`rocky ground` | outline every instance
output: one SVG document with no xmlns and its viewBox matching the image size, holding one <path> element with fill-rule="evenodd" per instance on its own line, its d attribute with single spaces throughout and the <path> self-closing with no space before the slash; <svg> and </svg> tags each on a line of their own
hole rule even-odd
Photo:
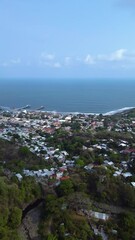
<svg viewBox="0 0 135 240">
<path fill-rule="evenodd" d="M 24 219 L 23 220 L 21 226 L 19 228 L 19 235 L 21 235 L 22 239 L 23 240 L 39 240 L 41 239 L 38 233 L 38 226 L 41 219 L 42 206 L 42 202 L 40 205 L 28 212 Z"/>
</svg>

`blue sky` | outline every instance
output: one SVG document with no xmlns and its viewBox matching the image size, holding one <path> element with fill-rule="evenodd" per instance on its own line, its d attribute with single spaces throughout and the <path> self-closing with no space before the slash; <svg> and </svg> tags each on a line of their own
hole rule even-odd
<svg viewBox="0 0 135 240">
<path fill-rule="evenodd" d="M 64 78 L 62 77 L 71 78 L 116 77 L 135 77 L 135 0 L 95 0 L 93 1 L 87 0 L 2 0 L 0 2 L 0 77 L 19 77 Z"/>
</svg>

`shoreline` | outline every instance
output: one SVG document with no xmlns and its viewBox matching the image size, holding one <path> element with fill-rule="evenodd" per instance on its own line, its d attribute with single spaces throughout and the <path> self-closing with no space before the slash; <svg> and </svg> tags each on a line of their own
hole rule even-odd
<svg viewBox="0 0 135 240">
<path fill-rule="evenodd" d="M 94 115 L 92 116 L 97 115 L 95 116 L 101 115 L 106 116 L 110 116 L 120 113 L 124 113 L 122 112 L 128 111 L 134 109 L 135 109 L 135 107 L 125 107 L 118 109 L 109 111 L 105 113 L 91 113 L 87 112 L 89 113 L 81 112 L 63 112 L 57 111 L 53 110 L 55 111 L 43 110 L 32 109 L 29 107 L 29 108 L 26 106 L 18 108 L 13 108 L 15 109 L 8 107 L 0 106 L 0 111 L 25 111 L 23 110 L 27 111 L 42 112 L 46 112 L 52 114 L 70 115 L 80 115 L 78 114 L 85 115 Z M 29 106 L 31 105 L 27 105 Z"/>
</svg>

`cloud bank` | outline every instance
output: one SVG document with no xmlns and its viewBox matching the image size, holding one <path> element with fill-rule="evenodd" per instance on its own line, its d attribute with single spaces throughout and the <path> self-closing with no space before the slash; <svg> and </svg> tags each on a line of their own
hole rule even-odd
<svg viewBox="0 0 135 240">
<path fill-rule="evenodd" d="M 43 52 L 42 52 L 40 56 L 40 62 L 39 60 L 40 65 L 45 66 L 46 66 L 54 68 L 61 68 L 61 63 L 58 61 L 57 60 L 55 56 L 55 54 L 48 53 L 50 54 Z"/>
<path fill-rule="evenodd" d="M 95 67 L 93 68 L 100 66 L 100 67 L 104 66 L 119 67 L 125 68 L 129 69 L 131 67 L 135 67 L 135 51 L 129 52 L 128 49 L 124 49 L 126 48 L 121 48 L 116 50 L 109 53 L 100 53 L 95 55 L 90 53 L 90 52 L 83 56 L 79 55 L 75 56 L 64 56 L 62 57 L 54 55 L 56 54 L 50 53 L 42 52 L 36 60 L 35 58 L 35 62 L 32 63 L 32 60 L 29 65 L 28 62 L 28 58 L 25 63 L 24 60 L 22 64 L 22 61 L 20 57 L 16 58 L 12 58 L 9 60 L 0 60 L 0 67 L 2 68 L 18 66 L 25 66 L 29 67 L 34 66 L 39 66 L 45 68 L 53 68 L 57 69 L 64 68 L 71 68 L 84 66 L 91 67 Z"/>
<path fill-rule="evenodd" d="M 0 66 L 3 67 L 10 67 L 18 65 L 22 64 L 21 63 L 21 58 L 19 57 L 15 59 L 12 59 L 4 61 L 0 61 Z"/>
</svg>

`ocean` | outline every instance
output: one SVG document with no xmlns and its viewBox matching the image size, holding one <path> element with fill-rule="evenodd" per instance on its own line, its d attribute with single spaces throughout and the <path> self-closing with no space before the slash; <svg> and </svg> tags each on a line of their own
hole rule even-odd
<svg viewBox="0 0 135 240">
<path fill-rule="evenodd" d="M 96 113 L 105 113 L 110 111 L 114 111 L 126 107 L 135 107 L 135 79 L 72 79 L 13 79 L 0 79 L 0 106 L 3 106 L 13 108 L 18 108 L 30 104 L 32 109 L 34 109 L 44 105 L 46 111 L 69 112 Z"/>
</svg>

